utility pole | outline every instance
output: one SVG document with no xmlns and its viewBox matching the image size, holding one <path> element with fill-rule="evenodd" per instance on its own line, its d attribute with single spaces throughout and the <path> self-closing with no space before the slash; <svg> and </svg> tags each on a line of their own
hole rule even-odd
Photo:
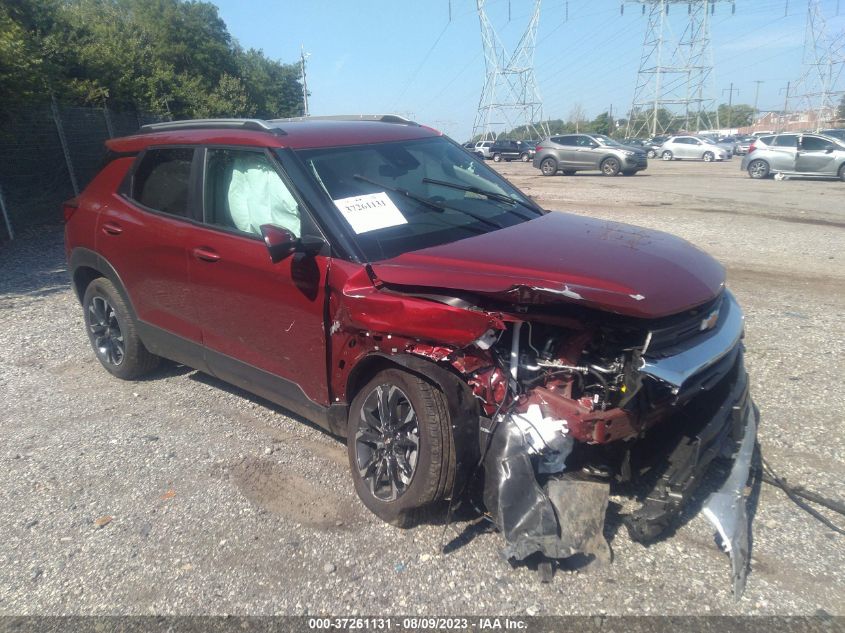
<svg viewBox="0 0 845 633">
<path fill-rule="evenodd" d="M 739 92 L 739 89 L 734 89 L 732 81 L 729 89 L 723 89 L 722 94 L 727 91 L 729 92 L 728 113 L 728 126 L 729 130 L 733 128 L 732 124 L 733 122 L 732 115 L 732 97 L 734 92 Z"/>
<path fill-rule="evenodd" d="M 782 117 L 782 122 L 785 123 L 788 115 L 788 105 L 791 82 L 792 81 L 788 81 L 785 90 L 785 97 L 783 110 Z M 785 126 L 781 126 L 781 131 L 785 131 Z M 784 89 L 781 89 L 781 92 L 784 92 Z"/>
<path fill-rule="evenodd" d="M 615 127 L 614 123 L 613 112 L 613 104 L 610 104 L 609 111 L 609 131 L 608 135 L 612 135 L 613 132 Z"/>
<path fill-rule="evenodd" d="M 308 95 L 306 73 L 306 58 L 311 54 L 306 54 L 303 47 L 301 47 L 301 56 L 300 60 L 303 89 L 303 114 L 305 117 L 309 117 L 308 100 Z"/>
<path fill-rule="evenodd" d="M 753 108 L 752 115 L 752 128 L 755 124 L 757 119 L 758 111 L 757 113 L 759 92 L 760 84 L 765 82 L 761 80 L 755 80 L 754 83 L 756 84 L 755 91 L 755 95 Z"/>
</svg>

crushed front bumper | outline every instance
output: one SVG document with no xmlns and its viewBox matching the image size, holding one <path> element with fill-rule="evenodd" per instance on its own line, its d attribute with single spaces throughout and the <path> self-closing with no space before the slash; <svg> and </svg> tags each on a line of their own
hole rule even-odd
<svg viewBox="0 0 845 633">
<path fill-rule="evenodd" d="M 686 506 L 719 457 L 733 459 L 730 475 L 709 496 L 703 506 L 704 515 L 717 528 L 724 549 L 731 557 L 734 596 L 739 598 L 743 591 L 749 563 L 749 528 L 744 491 L 752 466 L 759 416 L 748 390 L 748 376 L 744 369 L 741 343 L 734 341 L 736 348 L 723 358 L 732 365 L 716 386 L 706 389 L 698 385 L 699 396 L 690 398 L 674 415 L 631 446 L 633 469 L 649 460 L 657 477 L 640 508 L 624 519 L 632 539 L 645 543 L 651 542 L 663 534 Z M 610 560 L 610 551 L 604 536 L 604 524 L 611 481 L 591 479 L 575 471 L 543 476 L 529 454 L 524 435 L 511 416 L 500 420 L 486 437 L 484 501 L 505 539 L 504 557 L 522 560 L 537 552 L 549 558 L 563 558 L 576 554 L 594 555 L 598 560 Z"/>
</svg>

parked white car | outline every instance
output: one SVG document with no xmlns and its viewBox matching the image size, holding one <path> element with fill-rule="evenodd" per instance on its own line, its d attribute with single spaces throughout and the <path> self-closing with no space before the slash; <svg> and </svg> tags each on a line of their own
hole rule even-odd
<svg viewBox="0 0 845 633">
<path fill-rule="evenodd" d="M 669 161 L 677 159 L 702 160 L 706 162 L 719 161 L 730 158 L 728 151 L 721 147 L 707 140 L 691 136 L 673 136 L 664 142 L 658 151 L 658 155 L 664 160 Z"/>
</svg>

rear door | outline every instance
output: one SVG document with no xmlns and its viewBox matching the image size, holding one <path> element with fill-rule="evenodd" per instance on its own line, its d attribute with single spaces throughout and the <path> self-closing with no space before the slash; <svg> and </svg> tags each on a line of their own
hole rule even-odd
<svg viewBox="0 0 845 633">
<path fill-rule="evenodd" d="M 563 135 L 565 136 L 552 137 L 551 140 L 560 147 L 556 147 L 556 153 L 558 157 L 558 162 L 561 169 L 568 169 L 577 166 L 577 136 L 573 135 Z"/>
<path fill-rule="evenodd" d="M 770 167 L 772 171 L 780 171 L 791 172 L 795 170 L 797 147 L 799 139 L 799 135 L 795 134 L 782 134 L 774 137 L 768 145 L 770 152 Z"/>
<path fill-rule="evenodd" d="M 837 155 L 835 151 L 838 147 L 832 142 L 819 136 L 809 135 L 803 135 L 800 142 L 800 146 L 796 153 L 795 171 L 801 173 L 825 175 L 836 175 L 838 170 Z"/>
<path fill-rule="evenodd" d="M 289 230 L 296 238 L 304 233 L 319 234 L 299 198 L 274 160 L 263 149 L 208 147 L 203 163 L 203 224 L 192 233 L 188 244 L 190 277 L 209 368 L 215 375 L 276 401 L 278 395 L 295 411 L 308 415 L 298 404 L 328 404 L 326 361 L 325 286 L 329 258 L 322 254 L 307 256 L 297 253 L 277 263 L 272 263 L 260 233 L 261 224 L 273 224 Z"/>
<path fill-rule="evenodd" d="M 191 175 L 198 167 L 195 157 L 195 149 L 190 147 L 163 147 L 149 149 L 139 156 L 129 178 L 120 194 L 112 197 L 103 207 L 98 219 L 96 249 L 114 268 L 127 292 L 142 327 L 152 326 L 194 343 L 200 343 L 200 334 L 190 292 L 186 243 L 196 212 L 190 189 Z M 185 363 L 189 359 L 175 358 Z"/>
</svg>

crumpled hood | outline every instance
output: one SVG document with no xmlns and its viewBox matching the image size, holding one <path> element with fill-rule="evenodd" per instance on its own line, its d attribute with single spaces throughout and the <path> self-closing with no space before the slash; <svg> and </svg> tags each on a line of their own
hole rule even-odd
<svg viewBox="0 0 845 633">
<path fill-rule="evenodd" d="M 371 268 L 380 281 L 392 286 L 410 286 L 458 290 L 485 295 L 519 304 L 565 302 L 640 318 L 655 318 L 675 314 L 699 305 L 715 297 L 724 288 L 725 269 L 710 256 L 681 238 L 666 233 L 615 222 L 559 212 L 552 212 L 539 218 L 494 232 L 412 252 L 373 264 Z"/>
</svg>

